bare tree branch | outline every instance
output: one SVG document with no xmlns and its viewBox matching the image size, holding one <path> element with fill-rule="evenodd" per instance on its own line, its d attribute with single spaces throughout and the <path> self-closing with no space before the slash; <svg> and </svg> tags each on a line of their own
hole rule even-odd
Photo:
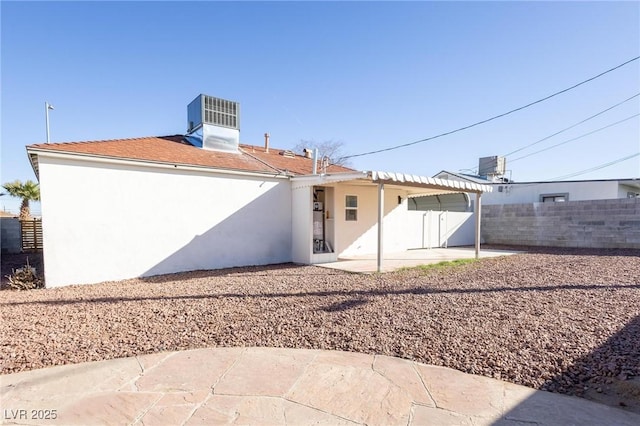
<svg viewBox="0 0 640 426">
<path fill-rule="evenodd" d="M 348 159 L 341 158 L 347 154 L 344 152 L 345 143 L 341 141 L 331 140 L 327 140 L 319 142 L 313 139 L 311 140 L 305 140 L 303 139 L 293 147 L 293 152 L 301 153 L 305 148 L 310 149 L 318 149 L 319 155 L 319 160 L 325 156 L 328 157 L 331 164 L 345 166 L 349 166 L 350 163 Z"/>
</svg>

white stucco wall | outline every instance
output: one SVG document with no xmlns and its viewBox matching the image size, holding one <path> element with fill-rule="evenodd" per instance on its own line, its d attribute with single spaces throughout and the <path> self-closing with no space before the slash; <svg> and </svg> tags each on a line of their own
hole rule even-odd
<svg viewBox="0 0 640 426">
<path fill-rule="evenodd" d="M 306 264 L 311 264 L 312 246 L 312 211 L 311 207 L 312 203 L 312 187 L 303 187 L 292 190 L 292 261 L 297 263 Z"/>
<path fill-rule="evenodd" d="M 290 183 L 283 179 L 240 176 L 234 177 L 196 170 L 159 168 L 153 166 L 114 164 L 40 156 L 39 163 L 42 204 L 45 275 L 47 287 L 98 282 L 182 271 L 285 262 L 291 261 L 291 198 Z"/>
<path fill-rule="evenodd" d="M 335 206 L 336 250 L 340 256 L 350 256 L 377 253 L 378 190 L 376 185 L 366 186 L 342 184 L 335 187 Z M 384 234 L 383 247 L 384 252 L 396 252 L 405 250 L 409 247 L 411 239 L 407 229 L 407 219 L 408 213 L 406 191 L 386 187 L 384 201 L 384 219 L 383 230 Z M 346 195 L 358 195 L 358 221 L 345 221 L 345 209 Z M 402 203 L 398 205 L 398 196 L 402 196 Z"/>
<path fill-rule="evenodd" d="M 588 182 L 560 182 L 536 183 L 494 184 L 492 193 L 483 194 L 482 199 L 483 204 L 489 205 L 498 204 L 515 204 L 540 202 L 540 194 L 569 194 L 569 201 L 580 201 L 602 199 L 610 199 L 619 198 L 618 181 L 590 181 Z M 502 193 L 499 190 L 499 186 L 503 187 Z"/>
</svg>

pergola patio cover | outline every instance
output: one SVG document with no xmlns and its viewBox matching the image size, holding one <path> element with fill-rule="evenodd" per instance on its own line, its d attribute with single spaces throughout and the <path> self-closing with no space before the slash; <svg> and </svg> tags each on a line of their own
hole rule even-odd
<svg viewBox="0 0 640 426">
<path fill-rule="evenodd" d="M 481 193 L 493 191 L 491 186 L 468 181 L 448 180 L 408 174 L 379 171 L 361 172 L 296 176 L 291 178 L 293 189 L 317 185 L 350 181 L 369 182 L 378 186 L 378 231 L 377 254 L 377 268 L 379 273 L 382 269 L 383 246 L 384 186 L 389 185 L 402 188 L 407 191 L 410 197 L 451 193 L 476 193 L 475 244 L 476 258 L 479 258 L 480 242 Z"/>
<path fill-rule="evenodd" d="M 480 228 L 481 206 L 481 194 L 484 192 L 491 192 L 493 188 L 489 185 L 484 185 L 473 182 L 440 179 L 428 177 L 378 171 L 369 171 L 368 176 L 371 181 L 378 184 L 378 231 L 377 254 L 377 271 L 381 272 L 382 268 L 383 250 L 383 236 L 384 188 L 385 184 L 389 184 L 405 188 L 408 187 L 412 188 L 409 192 L 413 192 L 412 196 L 462 192 L 472 192 L 476 194 L 475 225 L 475 253 L 476 259 L 479 258 L 480 250 Z"/>
</svg>

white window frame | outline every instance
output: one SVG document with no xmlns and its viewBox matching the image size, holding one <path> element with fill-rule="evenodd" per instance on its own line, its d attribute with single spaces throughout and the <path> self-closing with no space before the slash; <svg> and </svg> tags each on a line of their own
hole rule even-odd
<svg viewBox="0 0 640 426">
<path fill-rule="evenodd" d="M 356 195 L 345 195 L 345 221 L 357 221 L 358 219 L 358 196 Z M 349 198 L 352 197 L 355 199 L 355 206 L 349 206 Z M 355 216 L 354 218 L 350 218 L 349 216 L 349 212 L 355 212 Z"/>
</svg>

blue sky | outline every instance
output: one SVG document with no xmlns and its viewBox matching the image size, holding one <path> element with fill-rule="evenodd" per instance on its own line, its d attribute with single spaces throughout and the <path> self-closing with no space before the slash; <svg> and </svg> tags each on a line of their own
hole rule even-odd
<svg viewBox="0 0 640 426">
<path fill-rule="evenodd" d="M 187 105 L 199 92 L 237 101 L 241 104 L 241 142 L 261 145 L 265 131 L 271 134 L 271 146 L 291 148 L 301 140 L 343 140 L 348 154 L 356 154 L 418 140 L 474 123 L 550 95 L 640 55 L 640 3 L 633 2 L 159 2 L 1 2 L 2 181 L 34 179 L 24 146 L 45 141 L 44 101 L 56 106 L 50 114 L 52 142 L 94 140 L 185 133 Z M 455 171 L 477 167 L 478 157 L 506 154 L 570 126 L 640 92 L 640 61 L 636 61 L 571 91 L 534 106 L 470 130 L 398 150 L 352 159 L 353 168 L 432 175 L 443 169 Z M 640 121 L 637 116 L 610 128 L 511 163 L 518 157 L 568 140 L 640 113 L 640 97 L 506 159 L 514 181 L 544 180 L 577 172 L 640 152 Z M 640 156 L 575 178 L 592 179 L 640 177 Z M 2 208 L 15 209 L 17 201 L 1 197 Z"/>
</svg>

